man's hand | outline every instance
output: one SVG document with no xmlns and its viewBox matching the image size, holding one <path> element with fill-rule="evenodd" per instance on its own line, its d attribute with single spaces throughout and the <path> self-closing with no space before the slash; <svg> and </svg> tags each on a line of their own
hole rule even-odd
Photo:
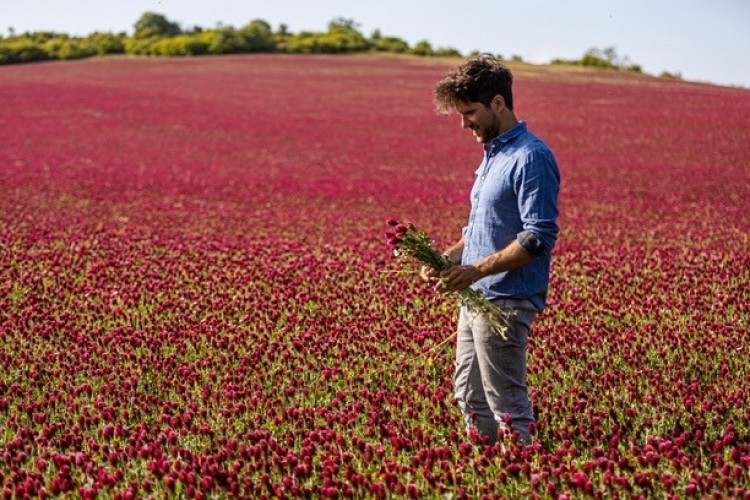
<svg viewBox="0 0 750 500">
<path fill-rule="evenodd" d="M 485 276 L 478 268 L 472 265 L 457 265 L 439 273 L 440 279 L 436 287 L 439 292 L 446 293 L 456 292 L 468 287 Z"/>
<path fill-rule="evenodd" d="M 439 273 L 429 266 L 425 265 L 421 267 L 419 276 L 423 280 L 429 282 L 436 282 L 439 278 Z"/>
</svg>

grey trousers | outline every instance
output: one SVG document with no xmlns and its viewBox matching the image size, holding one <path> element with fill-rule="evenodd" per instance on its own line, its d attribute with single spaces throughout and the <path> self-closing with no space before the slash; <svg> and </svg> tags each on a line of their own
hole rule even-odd
<svg viewBox="0 0 750 500">
<path fill-rule="evenodd" d="M 488 437 L 490 445 L 496 443 L 499 429 L 508 429 L 507 422 L 509 418 L 511 431 L 518 431 L 519 442 L 530 443 L 529 425 L 535 421 L 526 383 L 526 351 L 530 327 L 537 313 L 536 309 L 528 300 L 500 299 L 493 302 L 504 309 L 511 309 L 516 312 L 509 322 L 505 340 L 492 330 L 482 316 L 466 306 L 461 307 L 457 337 L 456 373 L 454 378 L 457 402 L 464 416 L 468 430 L 473 427 L 481 434 Z"/>
</svg>

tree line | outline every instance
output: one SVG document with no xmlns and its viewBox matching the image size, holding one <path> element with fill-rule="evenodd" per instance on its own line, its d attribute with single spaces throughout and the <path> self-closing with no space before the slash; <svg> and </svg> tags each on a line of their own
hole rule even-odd
<svg viewBox="0 0 750 500">
<path fill-rule="evenodd" d="M 325 32 L 302 31 L 298 33 L 290 33 L 287 25 L 282 24 L 275 30 L 264 19 L 254 19 L 242 27 L 223 26 L 207 29 L 197 26 L 186 29 L 157 12 L 145 12 L 134 24 L 133 34 L 122 33 L 94 32 L 82 38 L 55 32 L 29 32 L 18 35 L 11 28 L 8 36 L 0 36 L 0 64 L 9 64 L 50 60 L 68 60 L 116 54 L 126 54 L 156 56 L 187 56 L 273 52 L 280 53 L 335 54 L 365 52 L 380 52 L 426 56 L 463 57 L 457 49 L 450 47 L 433 48 L 429 41 L 423 39 L 412 45 L 399 37 L 385 36 L 377 29 L 368 37 L 363 34 L 354 20 L 339 17 L 330 21 Z M 620 59 L 612 46 L 604 49 L 593 48 L 588 50 L 580 60 L 553 59 L 552 64 L 576 65 L 641 72 L 641 65 L 633 64 L 626 58 Z M 522 62 L 521 56 L 513 55 L 511 60 Z"/>
<path fill-rule="evenodd" d="M 125 54 L 159 56 L 186 56 L 272 52 L 337 54 L 375 51 L 426 56 L 462 56 L 455 48 L 435 48 L 425 39 L 413 45 L 398 37 L 382 35 L 377 29 L 369 37 L 364 35 L 353 20 L 342 18 L 333 19 L 325 32 L 302 31 L 298 33 L 291 33 L 283 23 L 275 31 L 266 20 L 254 19 L 242 27 L 222 26 L 206 29 L 197 26 L 186 29 L 156 12 L 146 12 L 135 22 L 133 34 L 96 32 L 82 38 L 55 32 L 29 32 L 18 35 L 12 32 L 6 37 L 0 36 L 0 64 L 7 64 L 48 60 L 67 60 L 114 54 Z"/>
</svg>

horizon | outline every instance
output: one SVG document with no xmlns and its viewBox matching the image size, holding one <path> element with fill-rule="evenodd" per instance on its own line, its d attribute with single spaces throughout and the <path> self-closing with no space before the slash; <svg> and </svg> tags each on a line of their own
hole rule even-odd
<svg viewBox="0 0 750 500">
<path fill-rule="evenodd" d="M 750 4 L 737 0 L 722 0 L 709 6 L 697 0 L 683 2 L 668 0 L 658 3 L 636 0 L 624 5 L 616 1 L 574 0 L 563 6 L 549 0 L 536 0 L 517 5 L 507 1 L 469 0 L 463 8 L 469 15 L 456 19 L 455 8 L 446 0 L 434 0 L 429 10 L 414 4 L 403 5 L 393 0 L 387 0 L 376 7 L 338 0 L 323 0 L 312 6 L 293 0 L 280 0 L 270 3 L 217 0 L 209 4 L 171 0 L 137 0 L 124 5 L 90 6 L 81 0 L 73 0 L 63 5 L 47 0 L 28 0 L 23 6 L 0 2 L 0 33 L 7 35 L 11 27 L 17 35 L 26 32 L 53 31 L 74 36 L 85 36 L 96 31 L 132 34 L 134 24 L 144 12 L 157 12 L 186 30 L 198 26 L 207 29 L 223 26 L 240 27 L 253 19 L 264 19 L 275 30 L 284 23 L 293 34 L 303 31 L 325 31 L 329 22 L 336 18 L 351 19 L 366 37 L 377 29 L 385 36 L 400 37 L 411 45 L 425 39 L 435 48 L 449 47 L 457 49 L 465 56 L 474 51 L 496 53 L 508 60 L 517 55 L 530 64 L 546 64 L 555 59 L 580 59 L 588 49 L 613 47 L 619 57 L 642 67 L 644 73 L 657 76 L 664 72 L 680 76 L 683 80 L 738 87 L 750 88 L 750 57 L 744 49 L 750 45 L 750 30 L 744 29 L 744 20 L 750 19 Z M 472 12 L 498 11 L 497 22 L 493 16 L 473 16 Z"/>
</svg>

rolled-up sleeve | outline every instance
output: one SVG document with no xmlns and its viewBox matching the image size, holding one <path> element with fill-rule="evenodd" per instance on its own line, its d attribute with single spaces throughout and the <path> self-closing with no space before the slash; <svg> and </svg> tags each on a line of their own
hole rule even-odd
<svg viewBox="0 0 750 500">
<path fill-rule="evenodd" d="M 548 150 L 537 150 L 530 153 L 518 168 L 515 183 L 519 211 L 524 230 L 517 234 L 518 243 L 534 257 L 542 256 L 553 249 L 559 233 L 559 227 L 557 221 L 559 213 L 557 202 L 560 184 L 560 173 L 555 159 Z"/>
</svg>

